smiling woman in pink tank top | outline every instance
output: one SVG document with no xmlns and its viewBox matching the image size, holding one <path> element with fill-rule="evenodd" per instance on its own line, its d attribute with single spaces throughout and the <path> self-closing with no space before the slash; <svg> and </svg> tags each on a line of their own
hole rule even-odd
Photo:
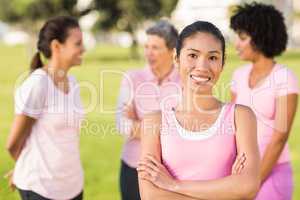
<svg viewBox="0 0 300 200">
<path fill-rule="evenodd" d="M 258 171 L 259 167 L 259 154 L 256 135 L 256 118 L 249 107 L 221 102 L 212 95 L 213 87 L 216 83 L 224 66 L 225 50 L 225 41 L 221 32 L 211 22 L 197 21 L 183 29 L 177 42 L 175 62 L 179 70 L 182 86 L 182 92 L 180 97 L 166 98 L 161 105 L 161 112 L 150 114 L 143 120 L 142 153 L 138 168 L 140 189 L 142 199 L 184 199 L 250 199 L 255 196 L 259 185 Z M 233 170 L 236 162 L 238 167 L 243 169 L 237 173 Z M 242 157 L 247 159 L 238 159 Z M 170 105 L 178 105 L 173 107 Z"/>
</svg>

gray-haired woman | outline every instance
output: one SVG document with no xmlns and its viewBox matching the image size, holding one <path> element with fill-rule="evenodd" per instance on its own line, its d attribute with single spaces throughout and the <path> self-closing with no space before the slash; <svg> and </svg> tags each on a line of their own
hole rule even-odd
<svg viewBox="0 0 300 200">
<path fill-rule="evenodd" d="M 142 69 L 128 71 L 124 76 L 121 84 L 116 117 L 116 124 L 120 133 L 125 136 L 125 143 L 123 149 L 120 176 L 120 185 L 122 200 L 140 200 L 138 182 L 138 178 L 136 169 L 140 154 L 140 123 L 144 115 L 150 112 L 159 110 L 161 101 L 167 98 L 171 95 L 175 95 L 180 91 L 179 82 L 179 76 L 173 65 L 173 51 L 176 45 L 178 34 L 177 30 L 168 22 L 164 20 L 161 20 L 146 30 L 147 38 L 144 48 L 145 57 L 148 64 Z"/>
</svg>

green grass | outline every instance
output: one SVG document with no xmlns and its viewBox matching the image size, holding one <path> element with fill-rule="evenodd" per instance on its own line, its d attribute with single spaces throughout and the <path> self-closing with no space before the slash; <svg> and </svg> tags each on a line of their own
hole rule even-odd
<svg viewBox="0 0 300 200">
<path fill-rule="evenodd" d="M 101 46 L 85 54 L 83 66 L 72 69 L 71 73 L 75 75 L 77 79 L 85 83 L 93 85 L 96 93 L 92 95 L 97 100 L 98 104 L 92 112 L 88 113 L 88 125 L 82 130 L 81 139 L 81 156 L 85 173 L 85 199 L 92 200 L 112 200 L 119 199 L 118 183 L 119 165 L 119 161 L 122 142 L 122 138 L 118 135 L 114 128 L 114 114 L 107 112 L 102 112 L 99 103 L 102 97 L 105 111 L 113 110 L 115 106 L 118 93 L 121 76 L 117 74 L 107 73 L 101 78 L 101 71 L 108 70 L 118 70 L 125 71 L 131 68 L 143 67 L 144 61 L 131 60 L 128 56 L 129 49 L 110 46 Z M 7 47 L 0 45 L 1 68 L 0 79 L 0 184 L 0 199 L 10 200 L 19 199 L 17 192 L 11 192 L 7 185 L 7 181 L 2 178 L 3 174 L 13 167 L 13 161 L 5 150 L 5 143 L 13 117 L 13 93 L 16 80 L 19 75 L 26 72 L 30 59 L 26 48 L 22 46 L 12 47 Z M 292 155 L 292 162 L 294 170 L 295 180 L 295 189 L 300 188 L 300 162 L 299 158 L 300 146 L 298 144 L 300 140 L 300 123 L 299 114 L 297 114 L 289 142 Z M 219 83 L 229 83 L 232 72 L 234 68 L 242 64 L 235 55 L 234 49 L 229 48 L 226 66 Z M 300 68 L 299 51 L 289 51 L 278 59 L 280 63 L 288 65 L 300 78 Z M 82 97 L 85 105 L 89 104 L 91 94 L 89 89 L 82 88 Z M 228 99 L 228 86 L 226 92 L 218 95 L 223 99 Z M 294 200 L 300 199 L 300 191 L 295 190 Z M 100 93 L 101 87 L 105 89 Z"/>
</svg>

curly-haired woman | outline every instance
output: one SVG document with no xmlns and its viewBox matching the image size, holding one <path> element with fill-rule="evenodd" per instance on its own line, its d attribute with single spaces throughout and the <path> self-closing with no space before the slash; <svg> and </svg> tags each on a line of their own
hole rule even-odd
<svg viewBox="0 0 300 200">
<path fill-rule="evenodd" d="M 263 200 L 267 199 L 278 200 L 288 200 L 292 198 L 293 184 L 291 167 L 287 142 L 297 107 L 297 100 L 299 91 L 297 78 L 287 67 L 277 63 L 274 58 L 284 52 L 286 48 L 288 37 L 283 17 L 281 13 L 272 6 L 259 3 L 252 3 L 243 5 L 238 7 L 235 13 L 231 18 L 231 27 L 238 35 L 235 44 L 239 57 L 243 60 L 248 61 L 251 63 L 237 69 L 234 73 L 231 91 L 232 93 L 232 99 L 235 103 L 250 106 L 255 113 L 257 118 L 257 128 L 258 140 L 262 161 L 260 171 L 261 188 L 255 200 Z"/>
</svg>

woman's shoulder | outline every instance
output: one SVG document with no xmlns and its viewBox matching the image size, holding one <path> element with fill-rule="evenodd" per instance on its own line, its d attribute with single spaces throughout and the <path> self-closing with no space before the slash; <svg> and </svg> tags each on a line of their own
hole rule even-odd
<svg viewBox="0 0 300 200">
<path fill-rule="evenodd" d="M 254 121 L 256 122 L 256 116 L 254 112 L 250 107 L 243 105 L 239 104 L 235 104 L 235 116 L 236 122 L 239 121 L 247 122 L 251 123 L 249 122 Z"/>
<path fill-rule="evenodd" d="M 44 70 L 40 69 L 37 69 L 30 73 L 30 74 L 21 84 L 19 87 L 19 88 L 26 89 L 36 88 L 40 88 L 42 89 L 46 87 L 48 83 L 48 79 L 47 74 Z"/>
<path fill-rule="evenodd" d="M 28 77 L 29 80 L 36 81 L 44 81 L 48 79 L 48 77 L 47 72 L 42 69 L 37 69 L 32 72 L 31 73 Z"/>
<path fill-rule="evenodd" d="M 251 67 L 251 64 L 245 64 L 247 65 L 243 65 L 234 70 L 233 74 L 237 76 L 240 75 L 242 75 L 248 72 Z"/>
<path fill-rule="evenodd" d="M 236 112 L 241 112 L 246 113 L 252 115 L 250 114 L 254 114 L 252 109 L 248 106 L 240 104 L 235 104 L 234 103 Z"/>
<path fill-rule="evenodd" d="M 283 65 L 277 64 L 275 69 L 273 73 L 272 74 L 273 86 L 275 89 L 278 96 L 286 95 L 291 93 L 295 93 L 298 94 L 300 89 L 299 88 L 299 81 L 295 73 L 289 68 Z"/>
<path fill-rule="evenodd" d="M 293 71 L 293 70 L 286 66 L 281 64 L 276 64 L 276 69 L 274 71 L 275 80 L 285 80 L 289 78 L 296 79 L 297 79 L 297 77 L 296 75 Z"/>
</svg>

